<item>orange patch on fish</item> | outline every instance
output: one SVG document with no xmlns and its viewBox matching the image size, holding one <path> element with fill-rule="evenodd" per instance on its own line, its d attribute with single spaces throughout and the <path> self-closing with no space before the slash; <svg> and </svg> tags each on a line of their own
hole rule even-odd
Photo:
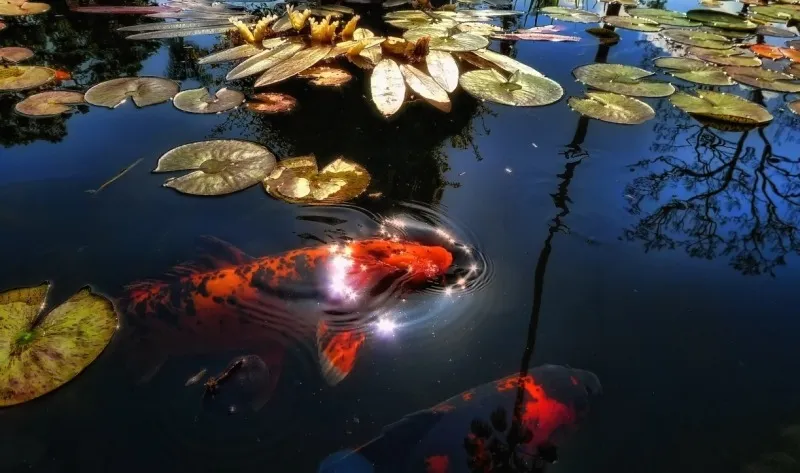
<svg viewBox="0 0 800 473">
<path fill-rule="evenodd" d="M 474 395 L 472 391 L 467 391 L 463 393 L 462 394 L 462 400 L 466 401 L 470 401 L 472 400 Z"/>
<path fill-rule="evenodd" d="M 437 456 L 432 456 L 425 459 L 426 469 L 426 473 L 449 473 L 449 457 L 445 455 L 435 455 Z"/>
<path fill-rule="evenodd" d="M 512 375 L 498 381 L 496 387 L 498 393 L 522 387 L 524 391 L 523 403 L 520 415 L 522 423 L 534 433 L 533 443 L 539 444 L 547 440 L 559 425 L 573 423 L 575 419 L 575 414 L 572 408 L 548 396 L 542 387 L 534 379 L 531 375 L 520 376 Z"/>
<path fill-rule="evenodd" d="M 66 71 L 62 70 L 56 70 L 55 73 L 55 80 L 60 82 L 63 81 L 67 81 L 72 79 L 72 77 L 70 73 Z"/>
</svg>

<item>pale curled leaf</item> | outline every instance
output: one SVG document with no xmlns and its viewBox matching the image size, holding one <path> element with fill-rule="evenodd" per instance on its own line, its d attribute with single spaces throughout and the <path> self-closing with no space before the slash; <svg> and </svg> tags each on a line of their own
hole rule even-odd
<svg viewBox="0 0 800 473">
<path fill-rule="evenodd" d="M 332 48 L 330 45 L 314 45 L 307 49 L 303 49 L 290 58 L 279 63 L 262 74 L 255 83 L 255 87 L 261 87 L 276 83 L 292 77 L 312 66 L 326 57 Z"/>
<path fill-rule="evenodd" d="M 428 75 L 416 68 L 410 65 L 403 64 L 400 67 L 401 72 L 407 84 L 415 93 L 429 102 L 442 111 L 449 112 L 451 108 L 451 103 L 447 92 Z"/>
<path fill-rule="evenodd" d="M 405 99 L 406 88 L 402 73 L 397 63 L 391 59 L 382 59 L 375 67 L 372 72 L 370 79 L 370 86 L 372 99 L 379 111 L 385 116 L 390 116 L 397 112 L 401 107 Z"/>
<path fill-rule="evenodd" d="M 426 57 L 426 63 L 428 71 L 433 79 L 440 86 L 447 92 L 453 92 L 458 85 L 459 72 L 458 65 L 452 55 L 449 52 L 433 50 Z"/>
<path fill-rule="evenodd" d="M 226 76 L 226 80 L 235 80 L 250 76 L 271 68 L 293 56 L 297 53 L 305 48 L 305 44 L 294 42 L 280 45 L 272 49 L 266 50 L 247 59 L 232 69 Z"/>
</svg>

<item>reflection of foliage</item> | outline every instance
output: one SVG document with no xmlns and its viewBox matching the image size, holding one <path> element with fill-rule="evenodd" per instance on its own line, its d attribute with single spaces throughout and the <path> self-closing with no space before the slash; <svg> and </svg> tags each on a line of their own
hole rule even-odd
<svg viewBox="0 0 800 473">
<path fill-rule="evenodd" d="M 470 432 L 464 440 L 464 447 L 467 453 L 469 471 L 473 473 L 531 473 L 544 471 L 546 462 L 556 461 L 554 447 L 545 446 L 533 453 L 526 445 L 531 443 L 534 437 L 533 432 L 522 424 L 517 418 L 510 419 L 505 409 L 500 407 L 493 411 L 488 423 L 480 419 L 474 419 L 471 424 Z"/>
</svg>

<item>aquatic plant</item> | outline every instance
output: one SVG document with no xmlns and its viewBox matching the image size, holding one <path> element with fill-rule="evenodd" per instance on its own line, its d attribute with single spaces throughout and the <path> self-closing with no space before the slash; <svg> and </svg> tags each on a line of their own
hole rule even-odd
<svg viewBox="0 0 800 473">
<path fill-rule="evenodd" d="M 315 156 L 311 155 L 284 159 L 280 161 L 271 174 L 264 179 L 263 184 L 266 191 L 274 197 L 291 203 L 308 204 L 330 204 L 346 202 L 362 194 L 368 186 L 371 178 L 367 170 L 358 164 L 339 157 L 319 171 Z"/>
</svg>

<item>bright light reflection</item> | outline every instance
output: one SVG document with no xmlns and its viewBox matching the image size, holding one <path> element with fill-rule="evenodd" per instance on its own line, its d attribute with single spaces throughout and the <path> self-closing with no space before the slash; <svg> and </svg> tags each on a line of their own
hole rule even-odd
<svg viewBox="0 0 800 473">
<path fill-rule="evenodd" d="M 393 321 L 387 318 L 380 318 L 376 323 L 376 327 L 378 332 L 383 335 L 393 335 L 398 325 Z"/>
</svg>

